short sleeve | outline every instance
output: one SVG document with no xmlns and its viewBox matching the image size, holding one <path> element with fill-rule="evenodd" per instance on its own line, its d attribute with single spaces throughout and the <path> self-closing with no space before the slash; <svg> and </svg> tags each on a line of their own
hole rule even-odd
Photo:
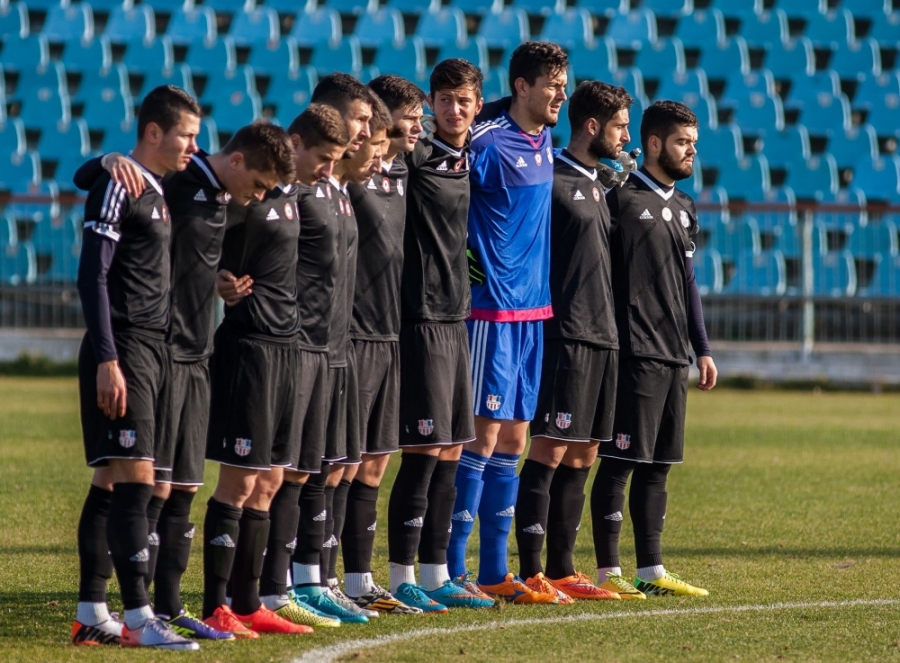
<svg viewBox="0 0 900 663">
<path fill-rule="evenodd" d="M 121 236 L 121 223 L 126 217 L 130 209 L 129 197 L 125 188 L 122 184 L 114 181 L 107 175 L 96 180 L 89 193 L 85 205 L 85 219 L 84 228 L 118 243 Z"/>
</svg>

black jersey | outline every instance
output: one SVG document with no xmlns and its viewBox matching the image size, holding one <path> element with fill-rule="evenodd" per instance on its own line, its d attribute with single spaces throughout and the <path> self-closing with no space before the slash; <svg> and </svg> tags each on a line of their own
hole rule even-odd
<svg viewBox="0 0 900 663">
<path fill-rule="evenodd" d="M 597 171 L 581 163 L 564 149 L 554 161 L 554 178 L 551 205 L 551 241 L 550 288 L 554 317 L 545 321 L 544 325 L 548 338 L 563 338 L 590 343 L 606 349 L 616 349 L 618 345 L 610 271 L 609 239 L 611 228 L 610 216 L 601 185 L 597 181 Z"/>
<path fill-rule="evenodd" d="M 163 333 L 168 329 L 170 313 L 170 252 L 171 230 L 170 216 L 159 179 L 141 166 L 147 186 L 139 198 L 134 198 L 105 172 L 97 177 L 90 188 L 84 208 L 83 246 L 78 273 L 78 287 L 89 335 L 98 361 L 108 361 L 117 358 L 112 332 L 117 328 L 133 328 Z"/>
<path fill-rule="evenodd" d="M 409 171 L 406 225 L 404 235 L 404 258 L 401 287 L 403 320 L 415 321 L 459 321 L 468 318 L 471 308 L 471 294 L 466 253 L 469 200 L 469 140 L 461 150 L 450 147 L 436 138 L 419 141 L 413 152 L 407 155 Z"/>
<path fill-rule="evenodd" d="M 642 170 L 632 173 L 624 185 L 610 190 L 606 196 L 613 225 L 610 246 L 612 257 L 612 275 L 621 358 L 644 357 L 684 366 L 690 363 L 689 355 L 687 259 L 693 256 L 693 237 L 698 233 L 697 216 L 693 200 L 680 190 L 661 186 Z"/>
<path fill-rule="evenodd" d="M 298 337 L 301 348 L 310 351 L 327 351 L 328 335 L 334 301 L 335 280 L 337 267 L 336 250 L 340 227 L 333 199 L 336 191 L 331 183 L 323 180 L 312 186 L 298 184 L 298 206 L 300 214 L 300 228 L 296 277 L 296 289 L 300 329 Z"/>
<path fill-rule="evenodd" d="M 332 315 L 329 325 L 328 342 L 329 366 L 334 368 L 347 366 L 347 349 L 350 338 L 350 323 L 352 315 L 357 261 L 358 235 L 357 223 L 348 191 L 333 178 L 328 181 L 332 187 L 333 198 L 332 202 L 336 211 L 337 225 L 337 235 L 335 245 L 335 268 Z"/>
<path fill-rule="evenodd" d="M 269 191 L 262 202 L 253 201 L 249 206 L 230 205 L 228 209 L 228 225 L 222 249 L 221 267 L 237 275 L 248 275 L 253 279 L 252 294 L 242 299 L 234 306 L 225 308 L 225 320 L 247 332 L 279 337 L 292 337 L 299 331 L 299 319 L 297 310 L 296 275 L 300 223 L 297 205 L 297 186 L 287 184 Z"/>
<path fill-rule="evenodd" d="M 400 319 L 400 287 L 403 262 L 403 237 L 406 214 L 406 194 L 408 187 L 408 168 L 403 158 L 396 158 L 379 173 L 375 175 L 364 185 L 349 185 L 348 189 L 358 225 L 359 238 L 353 310 L 351 324 L 351 336 L 355 339 L 381 341 L 395 341 L 399 339 Z"/>
</svg>

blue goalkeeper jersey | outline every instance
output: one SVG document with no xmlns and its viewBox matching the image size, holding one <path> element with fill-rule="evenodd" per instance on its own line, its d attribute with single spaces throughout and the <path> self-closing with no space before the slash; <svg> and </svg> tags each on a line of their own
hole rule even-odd
<svg viewBox="0 0 900 663">
<path fill-rule="evenodd" d="M 470 176 L 471 198 L 468 217 L 468 243 L 474 272 L 481 272 L 484 277 L 473 279 L 471 319 L 504 322 L 543 320 L 552 317 L 549 283 L 550 253 L 550 214 L 554 172 L 554 155 L 549 128 L 545 127 L 539 135 L 529 135 L 517 126 L 507 112 L 503 112 L 498 117 L 478 124 L 474 129 L 471 147 L 471 167 Z"/>
</svg>

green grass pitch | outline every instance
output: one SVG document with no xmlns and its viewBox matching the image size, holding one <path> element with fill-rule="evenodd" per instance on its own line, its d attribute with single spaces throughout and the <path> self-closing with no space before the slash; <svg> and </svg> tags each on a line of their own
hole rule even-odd
<svg viewBox="0 0 900 663">
<path fill-rule="evenodd" d="M 206 662 L 371 661 L 783 661 L 900 661 L 900 518 L 900 395 L 885 395 L 726 391 L 690 394 L 686 464 L 672 470 L 664 546 L 667 567 L 711 591 L 709 599 L 656 598 L 641 602 L 579 602 L 572 606 L 520 607 L 428 617 L 380 617 L 368 626 L 349 626 L 298 637 L 265 637 L 260 641 L 204 645 L 199 653 L 128 651 L 115 648 L 75 649 L 68 642 L 78 587 L 74 529 L 90 475 L 83 464 L 74 379 L 0 379 L 0 661 L 171 661 L 177 658 Z M 386 511 L 388 490 L 397 464 L 394 458 L 382 495 L 376 555 L 376 577 L 386 585 Z M 201 556 L 199 536 L 185 584 L 187 605 L 199 609 Z M 594 569 L 589 518 L 585 515 L 576 554 L 579 568 L 592 576 Z M 626 518 L 622 550 L 626 573 L 634 572 L 630 524 Z M 195 503 L 194 521 L 202 523 L 203 507 L 215 478 L 214 467 L 208 467 L 207 485 Z M 516 571 L 515 543 L 510 541 L 510 566 Z M 117 606 L 115 583 L 109 589 L 114 610 Z"/>
</svg>

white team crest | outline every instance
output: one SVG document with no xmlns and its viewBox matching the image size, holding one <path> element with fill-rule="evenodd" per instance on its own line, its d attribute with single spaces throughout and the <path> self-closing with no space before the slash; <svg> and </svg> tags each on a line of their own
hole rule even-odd
<svg viewBox="0 0 900 663">
<path fill-rule="evenodd" d="M 269 212 L 267 213 L 266 220 L 269 221 L 279 220 L 280 218 L 277 212 L 274 208 L 270 208 Z"/>
<path fill-rule="evenodd" d="M 631 435 L 625 434 L 617 434 L 615 442 L 617 447 L 621 450 L 626 450 L 630 447 L 631 441 Z"/>
<path fill-rule="evenodd" d="M 120 430 L 119 435 L 119 443 L 122 447 L 127 449 L 135 446 L 136 442 L 136 430 Z"/>
<path fill-rule="evenodd" d="M 556 419 L 556 426 L 560 429 L 566 429 L 570 427 L 572 422 L 572 414 L 568 413 L 558 412 Z"/>
<path fill-rule="evenodd" d="M 527 167 L 527 164 L 522 156 L 519 156 L 515 166 L 518 168 L 523 168 Z"/>
<path fill-rule="evenodd" d="M 460 172 L 465 164 L 466 163 L 462 160 L 458 160 L 454 165 L 453 170 L 454 168 L 454 172 Z"/>
<path fill-rule="evenodd" d="M 600 193 L 599 191 L 595 186 L 592 190 L 592 194 L 595 201 L 595 202 L 599 202 L 600 200 Z"/>
<path fill-rule="evenodd" d="M 285 215 L 288 220 L 292 220 L 293 218 L 293 209 L 290 203 L 285 203 L 284 209 L 284 213 Z"/>
<path fill-rule="evenodd" d="M 540 152 L 536 152 L 534 155 L 534 159 L 537 166 L 541 166 L 543 161 L 542 157 Z"/>
<path fill-rule="evenodd" d="M 390 182 L 389 178 L 385 177 L 384 177 L 382 181 L 382 188 L 385 193 L 390 193 Z"/>
<path fill-rule="evenodd" d="M 666 221 L 671 221 L 673 217 L 672 211 L 667 207 L 662 210 L 661 214 L 662 218 Z"/>
<path fill-rule="evenodd" d="M 249 455 L 251 451 L 252 443 L 252 439 L 241 438 L 237 438 L 234 447 L 235 453 L 240 457 L 245 457 Z"/>
<path fill-rule="evenodd" d="M 550 164 L 554 163 L 553 151 L 551 147 L 547 147 L 546 149 L 547 159 Z"/>
<path fill-rule="evenodd" d="M 197 192 L 193 198 L 194 201 L 201 202 L 207 202 L 207 198 L 203 190 L 201 189 L 197 191 Z"/>
<path fill-rule="evenodd" d="M 448 171 L 448 166 L 446 161 L 443 161 L 436 169 L 436 171 L 440 172 L 444 172 Z"/>
<path fill-rule="evenodd" d="M 370 178 L 367 185 L 367 189 L 376 190 L 377 190 L 377 187 L 374 182 L 374 178 Z"/>
<path fill-rule="evenodd" d="M 398 180 L 397 184 L 397 188 L 398 194 L 402 197 L 404 194 L 404 189 L 403 182 L 402 180 Z"/>
<path fill-rule="evenodd" d="M 499 395 L 490 394 L 492 395 L 488 395 L 486 402 L 486 407 L 492 411 L 496 411 L 500 409 L 502 402 L 502 397 Z"/>
<path fill-rule="evenodd" d="M 688 214 L 685 210 L 680 210 L 680 219 L 681 223 L 684 228 L 688 228 L 690 225 L 690 218 Z"/>
<path fill-rule="evenodd" d="M 576 201 L 580 201 L 585 200 L 585 197 L 580 190 L 576 190 L 575 195 L 574 193 L 573 200 Z"/>
<path fill-rule="evenodd" d="M 418 421 L 418 431 L 420 435 L 427 436 L 432 434 L 434 430 L 434 425 L 432 419 L 423 419 Z"/>
</svg>

